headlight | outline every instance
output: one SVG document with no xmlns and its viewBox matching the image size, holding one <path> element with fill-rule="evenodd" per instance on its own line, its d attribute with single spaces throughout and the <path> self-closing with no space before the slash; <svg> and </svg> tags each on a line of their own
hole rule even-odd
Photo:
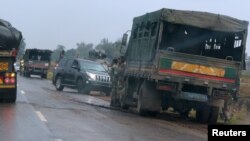
<svg viewBox="0 0 250 141">
<path fill-rule="evenodd" d="M 96 78 L 96 74 L 91 73 L 87 72 L 86 71 L 87 75 L 91 78 L 89 79 L 95 80 Z"/>
</svg>

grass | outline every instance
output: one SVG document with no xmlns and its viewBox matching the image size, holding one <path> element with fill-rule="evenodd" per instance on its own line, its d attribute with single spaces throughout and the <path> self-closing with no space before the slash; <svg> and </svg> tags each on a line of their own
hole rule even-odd
<svg viewBox="0 0 250 141">
<path fill-rule="evenodd" d="M 226 124 L 240 124 L 240 122 L 246 118 L 247 118 L 248 108 L 246 102 L 248 101 L 244 101 L 242 104 L 238 104 L 237 102 L 237 104 L 232 106 L 233 109 L 232 110 L 233 114 L 229 121 L 226 122 Z"/>
<path fill-rule="evenodd" d="M 242 120 L 246 119 L 250 109 L 250 76 L 250 71 L 243 71 L 242 74 L 241 80 L 240 93 L 240 97 L 241 97 L 238 102 L 233 104 L 232 107 L 232 112 L 233 114 L 231 118 L 226 124 L 240 124 Z"/>
</svg>

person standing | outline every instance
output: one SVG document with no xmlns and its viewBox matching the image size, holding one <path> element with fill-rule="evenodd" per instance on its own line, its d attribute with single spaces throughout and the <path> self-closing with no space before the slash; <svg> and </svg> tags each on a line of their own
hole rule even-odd
<svg viewBox="0 0 250 141">
<path fill-rule="evenodd" d="M 118 84 L 118 71 L 117 73 L 118 67 L 118 61 L 117 59 L 113 59 L 111 66 L 111 75 L 110 73 L 112 85 L 111 96 L 111 101 L 110 105 L 115 107 L 119 106 L 119 102 L 118 99 L 119 101 L 117 94 L 118 96 L 117 92 Z"/>
</svg>

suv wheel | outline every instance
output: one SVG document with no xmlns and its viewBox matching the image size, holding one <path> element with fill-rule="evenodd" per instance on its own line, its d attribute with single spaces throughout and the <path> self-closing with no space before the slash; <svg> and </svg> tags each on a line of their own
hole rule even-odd
<svg viewBox="0 0 250 141">
<path fill-rule="evenodd" d="M 91 92 L 88 90 L 87 89 L 84 85 L 83 80 L 81 78 L 77 80 L 77 87 L 78 93 L 87 94 L 89 94 Z"/>
<path fill-rule="evenodd" d="M 63 85 L 62 87 L 62 82 L 61 84 L 62 80 L 61 76 L 58 76 L 56 79 L 56 81 L 55 86 L 58 91 L 62 91 L 64 87 Z"/>
</svg>

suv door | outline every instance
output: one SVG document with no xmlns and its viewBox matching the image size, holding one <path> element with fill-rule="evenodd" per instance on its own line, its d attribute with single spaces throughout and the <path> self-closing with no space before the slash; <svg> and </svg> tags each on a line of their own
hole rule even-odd
<svg viewBox="0 0 250 141">
<path fill-rule="evenodd" d="M 64 67 L 63 79 L 63 83 L 67 85 L 73 85 L 71 84 L 69 78 L 70 80 L 69 75 L 70 71 L 71 73 L 71 66 L 73 61 L 74 60 L 71 59 L 67 60 L 67 61 Z"/>
<path fill-rule="evenodd" d="M 56 68 L 54 73 L 57 74 L 55 76 L 60 75 L 62 79 L 62 84 L 65 84 L 65 77 L 66 65 L 68 61 L 67 59 L 64 59 L 60 60 L 60 61 L 57 67 L 58 68 Z M 54 76 L 54 82 L 56 81 Z"/>
<path fill-rule="evenodd" d="M 76 85 L 76 80 L 80 70 L 79 64 L 77 60 L 72 60 L 74 61 L 70 62 L 68 67 L 67 68 L 67 75 L 66 73 L 67 83 L 70 85 Z"/>
</svg>

